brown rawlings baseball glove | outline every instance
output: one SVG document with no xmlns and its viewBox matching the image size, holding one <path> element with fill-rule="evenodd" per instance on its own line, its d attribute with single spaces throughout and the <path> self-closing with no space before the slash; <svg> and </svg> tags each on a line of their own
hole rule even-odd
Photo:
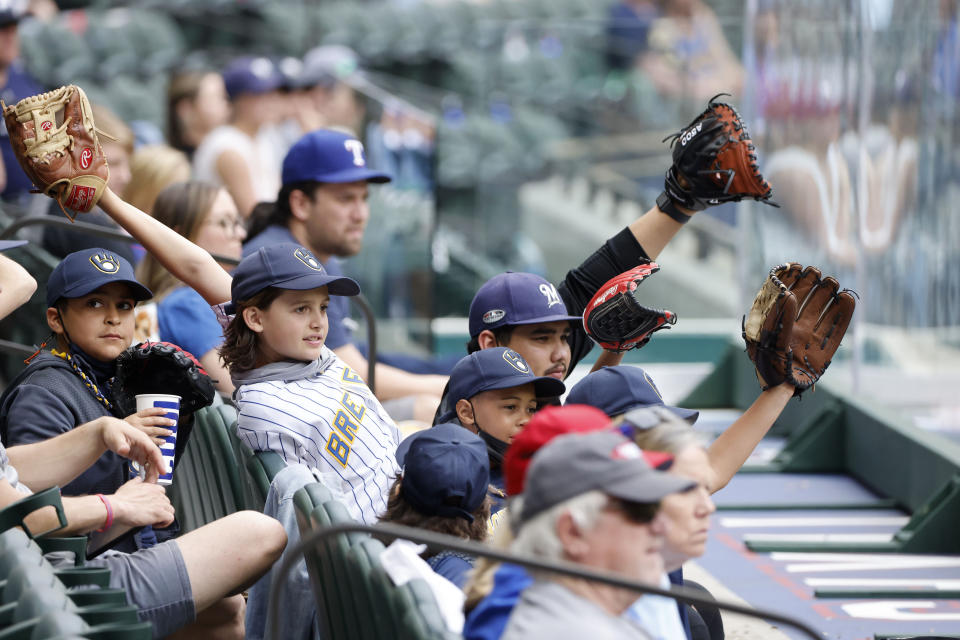
<svg viewBox="0 0 960 640">
<path fill-rule="evenodd" d="M 682 222 L 689 217 L 676 207 L 699 211 L 713 205 L 750 198 L 775 206 L 780 206 L 771 200 L 772 192 L 770 185 L 760 173 L 755 147 L 744 123 L 735 109 L 728 104 L 715 101 L 718 97 L 729 94 L 719 94 L 709 101 L 707 108 L 686 127 L 664 140 L 672 140 L 673 164 L 665 175 L 664 191 L 656 201 L 661 210 Z"/>
<path fill-rule="evenodd" d="M 85 94 L 78 86 L 69 85 L 55 90 L 26 98 L 11 106 L 0 103 L 13 150 L 20 165 L 40 191 L 55 199 L 70 220 L 75 220 L 69 211 L 88 213 L 100 199 L 109 177 L 109 169 L 93 122 L 91 106 Z"/>
<path fill-rule="evenodd" d="M 773 268 L 757 295 L 749 312 L 743 322 L 743 335 L 749 356 L 754 363 L 761 388 L 765 390 L 788 380 L 795 388 L 795 395 L 799 395 L 818 381 L 829 365 L 840 344 L 855 310 L 856 300 L 852 291 L 839 289 L 839 283 L 833 277 L 823 277 L 818 269 L 811 266 L 804 268 L 796 263 L 787 263 Z"/>
</svg>

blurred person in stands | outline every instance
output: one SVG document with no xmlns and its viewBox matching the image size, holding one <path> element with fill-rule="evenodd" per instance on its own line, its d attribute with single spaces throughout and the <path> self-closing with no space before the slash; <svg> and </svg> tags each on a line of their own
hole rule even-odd
<svg viewBox="0 0 960 640">
<path fill-rule="evenodd" d="M 272 61 L 264 57 L 240 57 L 229 63 L 222 73 L 224 85 L 231 102 L 232 114 L 229 123 L 218 127 L 205 136 L 193 155 L 194 178 L 227 188 L 244 220 L 248 217 L 258 202 L 273 200 L 280 186 L 279 174 L 262 156 L 257 144 L 257 136 L 261 127 L 275 119 L 277 92 L 281 84 L 281 76 Z"/>
<path fill-rule="evenodd" d="M 379 521 L 420 528 L 482 543 L 487 537 L 491 503 L 488 493 L 490 478 L 490 467 L 485 444 L 478 436 L 465 430 L 461 425 L 447 423 L 417 432 L 401 442 L 396 455 L 402 469 L 400 475 L 391 487 L 386 510 Z M 435 553 L 428 552 L 424 559 L 435 572 L 462 588 L 474 563 L 474 557 L 460 552 L 445 550 Z"/>
<path fill-rule="evenodd" d="M 689 99 L 698 104 L 722 92 L 739 96 L 743 89 L 744 71 L 739 61 L 731 49 L 714 10 L 701 0 L 656 0 L 659 16 L 651 23 L 647 38 L 647 46 L 634 62 L 652 83 L 659 95 L 664 98 Z"/>
<path fill-rule="evenodd" d="M 27 2 L 23 0 L 6 0 L 0 4 L 0 98 L 8 105 L 16 104 L 21 99 L 43 92 L 41 86 L 26 69 L 20 59 L 20 37 L 18 31 L 18 24 L 27 14 Z M 0 123 L 0 155 L 2 162 L 0 169 L 0 195 L 4 200 L 26 205 L 33 187 L 32 182 L 20 168 L 9 141 L 5 124 Z M 48 203 L 43 203 L 44 209 Z"/>
<path fill-rule="evenodd" d="M 128 125 L 110 109 L 100 104 L 94 104 L 92 113 L 99 129 L 107 134 L 99 138 L 109 167 L 108 187 L 118 192 L 125 192 L 131 181 L 130 159 L 134 149 L 134 134 Z M 69 254 L 81 249 L 104 248 L 132 263 L 136 262 L 136 255 L 132 247 L 132 242 L 104 237 L 78 230 L 71 226 L 45 226 L 43 232 L 42 247 L 58 258 L 64 258 Z M 98 226 L 105 230 L 126 235 L 98 206 L 77 221 Z M 55 201 L 49 203 L 48 214 L 62 218 L 61 206 Z"/>
<path fill-rule="evenodd" d="M 110 588 L 124 588 L 142 620 L 152 622 L 154 637 L 201 638 L 243 638 L 243 597 L 239 594 L 270 567 L 283 550 L 286 540 L 281 525 L 259 513 L 244 511 L 216 521 L 181 537 L 131 554 L 108 550 L 85 565 L 110 569 Z M 104 494 L 61 498 L 68 524 L 55 535 L 90 534 L 102 546 L 135 527 L 170 524 L 175 513 L 161 486 L 155 484 L 158 469 L 163 465 L 162 455 L 149 436 L 130 424 L 109 416 L 102 416 L 58 436 L 41 442 L 6 448 L 0 443 L 0 510 L 32 493 L 29 487 L 67 486 L 106 454 L 132 459 L 147 468 L 146 482 L 137 477 Z M 35 280 L 16 263 L 0 255 L 0 319 L 28 299 L 37 286 Z M 25 518 L 32 531 L 46 531 L 57 527 L 47 509 Z M 46 558 L 57 567 L 73 565 L 73 560 L 59 553 Z M 23 242 L 0 242 L 0 252 Z"/>
<path fill-rule="evenodd" d="M 138 278 L 154 293 L 156 304 L 157 327 L 160 340 L 175 343 L 196 356 L 222 392 L 230 394 L 234 388 L 230 375 L 219 356 L 218 350 L 223 341 L 222 328 L 210 307 L 195 290 L 185 285 L 168 272 L 152 254 L 148 254 L 137 268 Z M 236 206 L 225 189 L 201 182 L 186 182 L 170 185 L 159 194 L 154 205 L 153 217 L 212 254 L 238 260 L 242 257 L 242 242 L 246 234 Z M 231 271 L 235 265 L 222 263 L 223 268 Z"/>
<path fill-rule="evenodd" d="M 230 107 L 222 75 L 213 71 L 184 71 L 171 76 L 168 89 L 167 112 L 167 138 L 171 146 L 185 153 L 190 159 L 203 140 L 210 132 L 228 122 L 230 115 Z"/>
<path fill-rule="evenodd" d="M 135 150 L 130 162 L 130 170 L 131 178 L 123 194 L 123 198 L 135 206 L 148 213 L 152 213 L 154 204 L 158 194 L 171 184 L 185 182 L 191 178 L 191 165 L 185 153 L 166 145 L 148 145 Z"/>
<path fill-rule="evenodd" d="M 689 480 L 654 469 L 666 456 L 645 452 L 619 433 L 600 431 L 559 436 L 537 451 L 528 468 L 522 502 L 518 505 L 516 538 L 510 548 L 515 552 L 555 561 L 569 561 L 591 569 L 614 572 L 631 579 L 658 586 L 664 569 L 661 551 L 667 526 L 660 507 L 661 500 L 675 493 L 686 491 L 694 484 Z M 535 573 L 534 582 L 522 592 L 504 630 L 503 640 L 566 637 L 634 638 L 645 639 L 662 635 L 649 621 L 645 628 L 624 614 L 637 600 L 636 592 L 594 583 L 585 579 L 548 573 Z"/>
<path fill-rule="evenodd" d="M 248 227 L 250 238 L 244 246 L 244 254 L 249 255 L 264 247 L 284 242 L 295 242 L 311 250 L 331 275 L 343 274 L 340 258 L 356 255 L 362 248 L 364 234 L 369 217 L 369 185 L 390 182 L 391 175 L 367 167 L 363 144 L 352 135 L 321 128 L 305 135 L 288 151 L 283 163 L 282 186 L 272 205 L 260 206 Z M 446 380 L 444 375 L 414 374 L 378 361 L 375 374 L 377 397 L 395 420 L 413 419 L 430 423 Z M 369 364 L 353 338 L 348 299 L 334 296 L 328 309 L 330 330 L 324 344 L 361 376 L 366 376 Z"/>
</svg>

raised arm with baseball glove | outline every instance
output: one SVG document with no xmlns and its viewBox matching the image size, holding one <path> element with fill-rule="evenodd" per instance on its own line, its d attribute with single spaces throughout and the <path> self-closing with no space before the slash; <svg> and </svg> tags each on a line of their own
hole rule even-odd
<svg viewBox="0 0 960 640">
<path fill-rule="evenodd" d="M 20 165 L 39 191 L 55 199 L 71 222 L 75 218 L 69 212 L 87 213 L 96 205 L 104 191 L 109 175 L 109 169 L 94 124 L 91 105 L 82 89 L 73 84 L 27 98 L 9 106 L 0 102 L 11 144 Z"/>
<path fill-rule="evenodd" d="M 786 381 L 793 385 L 796 396 L 813 386 L 825 372 L 838 348 L 848 327 L 856 305 L 855 295 L 847 289 L 841 290 L 838 281 L 831 277 L 823 277 L 819 269 L 809 266 L 805 268 L 796 263 L 787 263 L 773 268 L 757 295 L 750 310 L 743 320 L 743 335 L 749 357 L 753 361 L 761 388 L 765 390 Z"/>
</svg>

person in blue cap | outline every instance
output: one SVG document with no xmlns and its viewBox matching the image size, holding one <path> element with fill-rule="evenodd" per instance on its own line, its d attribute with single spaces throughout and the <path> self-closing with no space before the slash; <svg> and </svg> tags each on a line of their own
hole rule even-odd
<svg viewBox="0 0 960 640">
<path fill-rule="evenodd" d="M 682 564 L 688 559 L 702 555 L 709 516 L 715 508 L 709 496 L 726 486 L 773 424 L 793 395 L 794 389 L 788 382 L 762 392 L 749 408 L 707 447 L 699 443 L 692 431 L 688 433 L 666 420 L 655 421 L 655 425 L 640 425 L 633 438 L 641 448 L 668 451 L 676 456 L 676 472 L 697 481 L 697 490 L 676 498 L 669 504 L 671 513 L 676 513 L 677 525 L 671 528 L 666 540 L 665 551 L 669 581 L 674 584 L 685 585 Z M 586 404 L 600 409 L 613 419 L 622 417 L 629 424 L 632 410 L 660 408 L 692 425 L 697 421 L 699 411 L 666 405 L 650 375 L 640 367 L 622 365 L 602 368 L 589 374 L 572 387 L 566 399 L 568 404 Z M 691 631 L 691 623 L 714 618 L 707 610 L 697 613 L 678 603 L 681 621 L 689 638 L 704 637 Z"/>
<path fill-rule="evenodd" d="M 163 409 L 146 409 L 129 416 L 117 415 L 110 388 L 118 356 L 131 345 L 134 327 L 134 307 L 137 302 L 151 298 L 153 294 L 135 279 L 132 267 L 125 259 L 105 249 L 95 248 L 72 253 L 60 262 L 50 275 L 46 289 L 46 320 L 55 340 L 52 350 L 39 352 L 26 369 L 10 384 L 0 400 L 0 434 L 7 446 L 40 442 L 67 432 L 82 424 L 103 416 L 123 418 L 157 440 L 170 433 L 166 427 L 174 423 L 163 416 Z M 121 457 L 108 451 L 92 466 L 63 488 L 64 495 L 82 495 L 114 492 L 128 479 L 128 470 Z M 131 539 L 121 545 L 127 550 L 135 548 Z"/>
<path fill-rule="evenodd" d="M 522 430 L 539 408 L 538 398 L 558 397 L 565 392 L 565 385 L 555 378 L 534 375 L 533 370 L 520 354 L 510 349 L 499 347 L 479 351 L 464 357 L 455 365 L 451 373 L 448 394 L 452 408 L 440 418 L 440 422 L 455 422 L 480 436 L 486 445 L 491 468 L 491 483 L 499 492 L 494 502 L 492 528 L 497 526 L 504 502 L 502 460 L 514 436 Z"/>
<path fill-rule="evenodd" d="M 320 129 L 302 136 L 287 152 L 282 165 L 282 185 L 274 203 L 266 205 L 253 216 L 243 254 L 248 255 L 263 247 L 282 242 L 295 242 L 311 250 L 331 275 L 343 275 L 340 259 L 356 255 L 362 248 L 364 233 L 370 214 L 367 201 L 370 185 L 390 182 L 390 175 L 367 166 L 363 144 L 355 136 L 339 131 Z M 423 422 L 431 422 L 446 380 L 446 376 L 433 373 L 412 373 L 384 362 L 391 357 L 380 352 L 375 372 L 377 396 L 396 420 L 416 419 Z M 365 375 L 369 364 L 353 338 L 348 300 L 333 298 L 328 311 L 330 328 L 326 344 L 355 371 Z"/>
<path fill-rule="evenodd" d="M 259 130 L 275 116 L 275 99 L 282 82 L 282 76 L 269 58 L 245 56 L 232 60 L 222 71 L 224 85 L 232 107 L 230 123 L 220 126 L 208 133 L 193 154 L 194 178 L 225 187 L 233 198 L 242 216 L 246 219 L 258 202 L 272 199 L 277 191 L 279 184 L 275 169 L 276 163 L 269 158 L 265 158 L 257 141 Z"/>
<path fill-rule="evenodd" d="M 490 468 L 486 445 L 478 436 L 465 430 L 460 424 L 446 423 L 413 434 L 402 442 L 396 454 L 403 470 L 391 488 L 387 509 L 379 521 L 416 527 L 479 542 L 487 538 L 491 504 L 488 495 Z M 424 558 L 434 571 L 462 588 L 473 565 L 473 556 L 445 549 Z"/>
<path fill-rule="evenodd" d="M 151 623 L 154 637 L 165 637 L 183 629 L 183 637 L 243 637 L 243 596 L 238 592 L 265 572 L 278 558 L 287 540 L 280 524 L 261 514 L 247 511 L 230 515 L 175 539 L 129 554 L 113 549 L 87 561 L 87 566 L 110 570 L 109 587 L 124 589 L 131 604 L 137 607 L 140 619 Z M 114 492 L 61 498 L 67 524 L 63 528 L 51 510 L 41 510 L 25 518 L 32 531 L 53 531 L 53 536 L 90 535 L 92 549 L 103 549 L 133 527 L 170 524 L 175 510 L 156 480 L 163 461 L 158 447 L 150 437 L 125 421 L 105 415 L 42 442 L 6 447 L 0 442 L 0 510 L 30 495 L 32 487 L 66 486 L 106 452 L 138 462 L 146 469 L 146 478 L 134 477 Z M 5 317 L 36 290 L 36 281 L 16 263 L 0 255 L 0 320 Z M 45 557 L 56 569 L 74 565 L 70 554 L 52 553 Z M 24 241 L 0 241 L 0 252 L 21 245 Z M 68 383 L 62 389 L 65 395 L 72 393 Z"/>
</svg>

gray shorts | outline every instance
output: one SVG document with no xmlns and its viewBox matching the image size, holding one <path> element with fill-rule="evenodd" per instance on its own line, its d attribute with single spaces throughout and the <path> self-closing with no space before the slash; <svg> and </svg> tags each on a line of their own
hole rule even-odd
<svg viewBox="0 0 960 640">
<path fill-rule="evenodd" d="M 109 551 L 87 562 L 85 566 L 104 567 L 110 570 L 110 586 L 124 588 L 131 603 L 138 608 L 140 620 L 152 622 L 154 638 L 165 637 L 195 620 L 196 615 L 190 582 L 181 552 L 174 539 L 156 546 L 130 554 L 113 551 Z"/>
</svg>

